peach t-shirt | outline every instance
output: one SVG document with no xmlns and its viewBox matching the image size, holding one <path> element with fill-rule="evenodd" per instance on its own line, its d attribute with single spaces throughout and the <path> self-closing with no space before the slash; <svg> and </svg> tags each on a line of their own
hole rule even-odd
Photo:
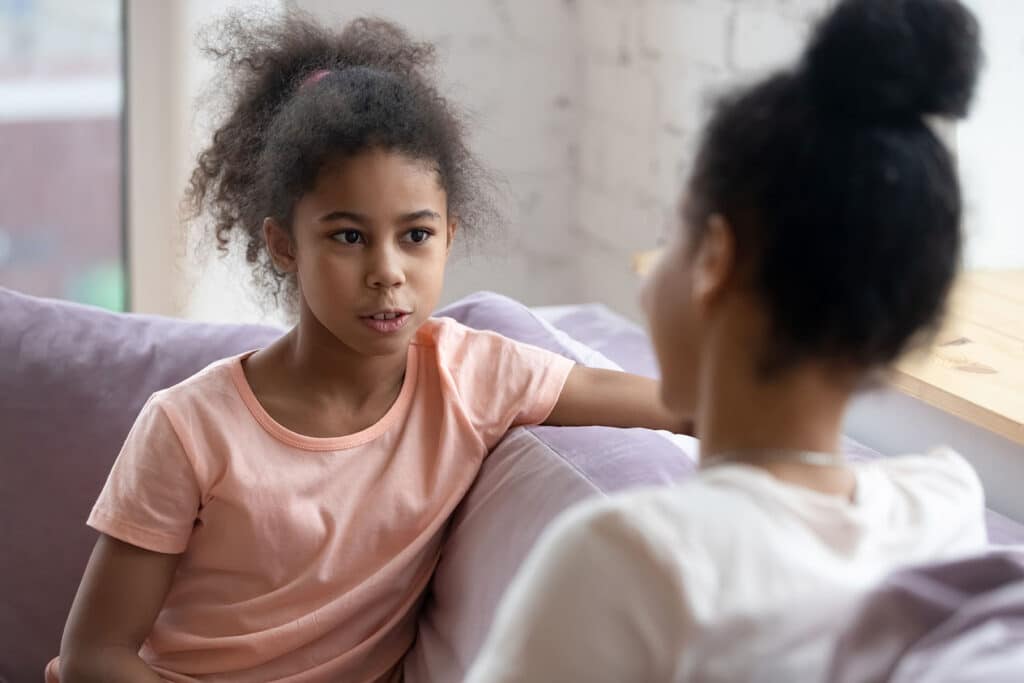
<svg viewBox="0 0 1024 683">
<path fill-rule="evenodd" d="M 543 422 L 553 409 L 573 364 L 563 357 L 489 333 L 471 330 L 449 319 L 432 319 L 421 327 L 409 349 L 407 371 L 398 399 L 379 422 L 361 432 L 337 438 L 314 438 L 294 433 L 274 421 L 258 402 L 241 370 L 244 355 L 217 362 L 179 385 L 154 394 L 135 423 L 88 521 L 94 529 L 145 549 L 183 555 L 167 599 L 142 650 L 142 657 L 169 681 L 380 681 L 395 676 L 415 636 L 417 609 L 436 564 L 446 523 L 476 476 L 484 457 L 511 426 Z"/>
</svg>

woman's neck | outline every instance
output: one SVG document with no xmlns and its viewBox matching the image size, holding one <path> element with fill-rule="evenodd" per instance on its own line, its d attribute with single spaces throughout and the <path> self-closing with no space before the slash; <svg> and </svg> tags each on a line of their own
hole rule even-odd
<svg viewBox="0 0 1024 683">
<path fill-rule="evenodd" d="M 729 452 L 759 450 L 798 450 L 830 453 L 838 450 L 842 419 L 850 395 L 813 369 L 791 371 L 785 376 L 769 382 L 753 381 L 736 372 L 720 373 L 701 390 L 701 407 L 697 416 L 697 427 L 703 453 L 713 455 Z"/>
<path fill-rule="evenodd" d="M 733 354 L 723 349 L 724 353 L 716 353 L 701 367 L 698 391 L 697 433 L 701 440 L 702 457 L 724 457 L 760 467 L 781 479 L 823 492 L 844 496 L 852 495 L 854 481 L 851 473 L 843 468 L 826 467 L 777 458 L 779 451 L 839 453 L 843 418 L 854 384 L 846 381 L 834 370 L 819 364 L 804 363 L 771 379 L 761 378 L 748 351 Z M 758 457 L 771 451 L 774 457 Z"/>
</svg>

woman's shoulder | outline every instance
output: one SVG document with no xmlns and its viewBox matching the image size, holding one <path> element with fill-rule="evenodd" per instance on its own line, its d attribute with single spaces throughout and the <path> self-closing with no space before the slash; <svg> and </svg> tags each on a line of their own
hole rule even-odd
<svg viewBox="0 0 1024 683">
<path fill-rule="evenodd" d="M 943 446 L 935 448 L 924 454 L 909 454 L 880 458 L 856 465 L 860 470 L 883 478 L 892 486 L 910 495 L 951 498 L 963 498 L 967 497 L 983 499 L 983 486 L 975 470 L 965 458 L 951 448 Z"/>
<path fill-rule="evenodd" d="M 574 546 L 587 545 L 596 549 L 596 554 L 616 554 L 640 562 L 660 564 L 674 574 L 679 571 L 679 555 L 687 556 L 689 566 L 699 565 L 708 548 L 705 541 L 707 515 L 727 501 L 719 500 L 730 495 L 692 480 L 684 483 L 645 487 L 589 500 L 567 511 L 555 523 L 552 533 L 562 537 L 558 543 L 568 549 Z"/>
</svg>

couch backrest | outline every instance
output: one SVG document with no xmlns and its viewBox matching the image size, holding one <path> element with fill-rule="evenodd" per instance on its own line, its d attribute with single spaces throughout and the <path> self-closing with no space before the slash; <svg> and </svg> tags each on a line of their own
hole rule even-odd
<svg viewBox="0 0 1024 683">
<path fill-rule="evenodd" d="M 837 683 L 868 681 L 958 683 L 981 680 L 990 683 L 1015 683 L 1024 679 L 1024 547 L 1014 549 L 1006 548 L 976 556 L 896 571 L 866 597 L 861 609 L 837 644 L 828 680 Z"/>
<path fill-rule="evenodd" d="M 0 517 L 5 523 L 0 559 L 0 681 L 40 681 L 46 661 L 57 653 L 67 612 L 97 535 L 84 523 L 128 431 L 143 404 L 153 392 L 179 382 L 215 360 L 267 344 L 281 333 L 268 327 L 202 324 L 156 317 L 116 314 L 85 306 L 30 297 L 0 288 Z"/>
</svg>

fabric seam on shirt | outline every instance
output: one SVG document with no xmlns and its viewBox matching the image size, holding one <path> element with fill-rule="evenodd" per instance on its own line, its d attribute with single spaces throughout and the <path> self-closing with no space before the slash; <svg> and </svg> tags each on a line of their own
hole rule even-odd
<svg viewBox="0 0 1024 683">
<path fill-rule="evenodd" d="M 200 495 L 201 503 L 204 493 L 204 487 L 200 484 L 197 472 L 196 461 L 193 455 L 192 449 L 187 446 L 182 436 L 183 430 L 179 424 L 177 418 L 163 406 L 162 401 L 156 400 L 153 407 L 158 410 L 167 420 L 190 469 L 193 480 Z"/>
</svg>

